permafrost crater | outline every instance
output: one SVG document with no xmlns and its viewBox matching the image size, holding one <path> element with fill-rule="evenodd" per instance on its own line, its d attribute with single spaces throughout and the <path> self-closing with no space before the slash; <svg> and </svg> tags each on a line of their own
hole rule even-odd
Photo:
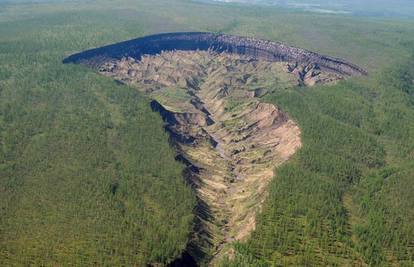
<svg viewBox="0 0 414 267">
<path fill-rule="evenodd" d="M 186 164 L 185 177 L 196 193 L 198 201 L 195 226 L 187 252 L 200 263 L 213 265 L 223 255 L 231 256 L 232 250 L 230 244 L 235 241 L 244 240 L 255 227 L 255 216 L 266 197 L 266 188 L 274 174 L 274 168 L 286 161 L 301 147 L 300 129 L 284 112 L 274 105 L 261 102 L 261 97 L 274 90 L 285 90 L 297 86 L 312 86 L 316 84 L 332 83 L 349 76 L 367 74 L 364 70 L 341 59 L 321 55 L 280 43 L 249 38 L 208 33 L 171 33 L 145 37 L 79 53 L 66 58 L 64 63 L 79 63 L 95 68 L 101 73 L 145 92 L 153 99 L 151 107 L 160 113 L 177 151 L 177 158 Z"/>
</svg>

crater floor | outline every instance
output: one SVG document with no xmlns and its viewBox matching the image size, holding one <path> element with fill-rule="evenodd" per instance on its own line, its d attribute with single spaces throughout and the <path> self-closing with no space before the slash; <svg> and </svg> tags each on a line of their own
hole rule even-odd
<svg viewBox="0 0 414 267">
<path fill-rule="evenodd" d="M 319 70 L 316 64 L 303 65 L 284 62 L 269 62 L 235 54 L 213 52 L 209 51 L 177 51 L 163 52 L 158 55 L 145 56 L 138 60 L 131 58 L 114 59 L 105 62 L 98 67 L 100 72 L 117 80 L 134 86 L 150 95 L 153 100 L 152 107 L 160 112 L 166 122 L 166 126 L 178 151 L 178 158 L 187 164 L 186 177 L 195 190 L 198 198 L 197 221 L 189 249 L 193 257 L 206 261 L 206 255 L 213 255 L 213 261 L 226 254 L 231 256 L 230 242 L 245 239 L 255 227 L 255 216 L 265 199 L 267 186 L 274 174 L 274 168 L 286 161 L 301 147 L 300 129 L 286 114 L 274 105 L 261 102 L 259 98 L 273 90 L 286 90 L 298 85 L 310 86 L 321 83 L 334 82 L 342 78 L 340 75 Z"/>
</svg>

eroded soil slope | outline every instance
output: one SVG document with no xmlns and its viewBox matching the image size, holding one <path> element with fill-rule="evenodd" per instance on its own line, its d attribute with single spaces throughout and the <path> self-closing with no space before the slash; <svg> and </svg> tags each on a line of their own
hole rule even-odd
<svg viewBox="0 0 414 267">
<path fill-rule="evenodd" d="M 239 55 L 206 51 L 172 51 L 153 56 L 144 56 L 140 61 L 130 58 L 108 61 L 99 66 L 99 71 L 124 83 L 133 85 L 149 94 L 153 100 L 152 105 L 163 116 L 178 152 L 178 158 L 187 164 L 186 177 L 196 191 L 198 200 L 196 228 L 189 249 L 194 258 L 202 259 L 206 255 L 212 255 L 215 260 L 221 255 L 231 253 L 228 245 L 236 240 L 243 240 L 255 227 L 255 216 L 265 198 L 267 185 L 272 177 L 274 168 L 286 161 L 301 147 L 300 129 L 284 112 L 274 105 L 260 102 L 259 98 L 274 89 L 283 90 L 298 85 L 311 85 L 336 81 L 342 78 L 340 75 L 319 70 L 317 65 L 305 65 L 280 62 L 268 62 Z"/>
</svg>

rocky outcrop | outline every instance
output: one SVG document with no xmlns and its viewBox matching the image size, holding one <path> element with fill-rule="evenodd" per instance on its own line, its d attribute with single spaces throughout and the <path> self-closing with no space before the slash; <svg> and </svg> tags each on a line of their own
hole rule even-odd
<svg viewBox="0 0 414 267">
<path fill-rule="evenodd" d="M 172 51 L 176 50 L 191 51 L 199 50 L 204 51 L 211 50 L 217 52 L 235 53 L 241 55 L 246 55 L 255 59 L 260 59 L 269 61 L 290 62 L 308 65 L 312 64 L 325 71 L 349 76 L 360 75 L 367 75 L 366 71 L 359 67 L 342 59 L 322 55 L 278 42 L 257 39 L 253 38 L 201 32 L 184 32 L 182 33 L 168 33 L 148 36 L 103 47 L 86 51 L 78 54 L 73 55 L 65 59 L 63 63 L 81 63 L 96 67 L 111 59 L 120 59 L 126 57 L 130 57 L 140 60 L 143 55 L 156 55 L 163 51 Z"/>
</svg>

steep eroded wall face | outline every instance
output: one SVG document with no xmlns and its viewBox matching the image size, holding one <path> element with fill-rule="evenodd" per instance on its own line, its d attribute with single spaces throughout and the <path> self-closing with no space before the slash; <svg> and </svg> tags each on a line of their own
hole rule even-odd
<svg viewBox="0 0 414 267">
<path fill-rule="evenodd" d="M 222 52 L 231 53 L 248 56 L 257 59 L 275 62 L 288 62 L 302 64 L 306 65 L 311 64 L 316 65 L 322 70 L 342 75 L 350 76 L 367 75 L 366 71 L 355 65 L 342 59 L 319 54 L 299 48 L 287 45 L 282 43 L 258 39 L 254 38 L 202 32 L 184 32 L 182 33 L 168 33 L 148 36 L 119 43 L 95 49 L 88 50 L 71 56 L 65 59 L 63 63 L 82 63 L 95 67 L 109 59 L 120 59 L 124 57 L 131 57 L 139 60 L 144 55 L 156 55 L 163 51 L 173 51 L 177 50 L 186 51 L 194 51 L 198 50 L 205 51 L 209 50 L 220 53 Z"/>
</svg>

